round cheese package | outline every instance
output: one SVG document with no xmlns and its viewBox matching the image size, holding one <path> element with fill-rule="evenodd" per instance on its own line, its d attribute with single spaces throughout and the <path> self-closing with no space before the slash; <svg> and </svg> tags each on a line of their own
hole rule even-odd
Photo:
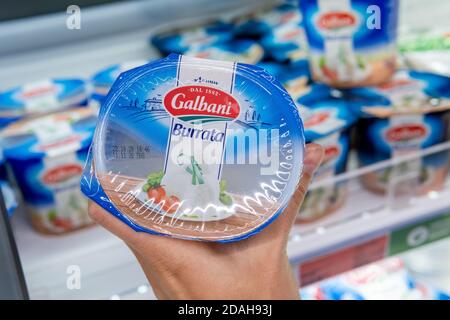
<svg viewBox="0 0 450 320">
<path fill-rule="evenodd" d="M 21 192 L 27 211 L 36 230 L 46 234 L 62 234 L 91 224 L 87 210 L 87 202 L 81 193 L 79 187 L 80 180 L 89 147 L 93 137 L 96 120 L 95 112 L 89 108 L 75 108 L 55 113 L 23 120 L 13 123 L 2 130 L 0 136 L 4 150 L 4 155 L 15 181 Z"/>
<path fill-rule="evenodd" d="M 278 216 L 286 206 L 298 182 L 302 171 L 304 147 L 303 126 L 295 104 L 277 80 L 260 68 L 240 63 L 207 60 L 173 54 L 168 57 L 123 73 L 113 86 L 100 112 L 98 125 L 81 184 L 82 191 L 91 199 L 135 230 L 185 239 L 222 242 L 231 242 L 246 238 L 260 231 Z"/>
<path fill-rule="evenodd" d="M 34 116 L 56 111 L 75 106 L 83 106 L 87 104 L 88 95 L 85 81 L 80 79 L 47 79 L 29 83 L 0 93 L 0 127 L 4 127 L 10 123 L 27 116 Z"/>
<path fill-rule="evenodd" d="M 347 92 L 352 103 L 352 108 L 362 116 L 358 126 L 357 152 L 360 165 L 365 166 L 394 157 L 417 153 L 421 150 L 448 141 L 448 120 L 450 105 L 450 78 L 429 73 L 399 70 L 391 80 L 377 87 L 373 87 L 353 89 Z M 449 152 L 445 150 L 402 163 L 397 166 L 365 174 L 361 178 L 365 187 L 377 193 L 385 193 L 390 191 L 400 193 L 415 191 L 419 194 L 424 194 L 430 191 L 439 190 L 444 186 L 449 168 Z"/>
</svg>

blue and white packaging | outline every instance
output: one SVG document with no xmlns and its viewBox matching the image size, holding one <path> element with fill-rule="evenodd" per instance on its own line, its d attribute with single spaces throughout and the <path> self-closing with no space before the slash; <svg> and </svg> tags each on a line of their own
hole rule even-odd
<svg viewBox="0 0 450 320">
<path fill-rule="evenodd" d="M 27 120 L 23 120 L 10 125 L 1 131 L 1 136 L 5 158 L 12 171 L 16 183 L 20 189 L 33 225 L 39 231 L 44 233 L 61 234 L 88 225 L 90 221 L 87 211 L 87 202 L 79 190 L 80 177 L 86 157 L 93 135 L 96 122 L 94 111 L 89 108 L 76 108 Z"/>
<path fill-rule="evenodd" d="M 284 24 L 273 28 L 261 39 L 261 43 L 267 56 L 279 62 L 286 62 L 292 64 L 297 64 L 295 63 L 303 64 L 307 63 L 307 54 L 306 41 L 303 27 L 298 24 L 291 23 L 289 24 Z"/>
<path fill-rule="evenodd" d="M 172 54 L 168 57 L 124 73 L 118 78 L 101 109 L 93 144 L 82 179 L 81 188 L 84 194 L 136 231 L 169 236 L 183 239 L 222 242 L 231 242 L 246 238 L 262 230 L 284 210 L 299 180 L 303 165 L 304 143 L 302 122 L 293 101 L 277 80 L 260 68 L 240 63 L 208 60 Z"/>
<path fill-rule="evenodd" d="M 172 53 L 184 53 L 194 47 L 211 45 L 217 43 L 227 42 L 233 38 L 233 26 L 227 22 L 218 22 L 212 23 L 205 26 L 198 26 L 193 28 L 172 30 L 152 37 L 151 42 L 162 54 L 166 55 Z"/>
<path fill-rule="evenodd" d="M 250 64 L 256 64 L 264 57 L 264 51 L 261 45 L 259 45 L 256 41 L 240 39 L 242 40 L 232 40 L 227 42 L 210 45 L 194 47 L 187 51 L 185 55 L 204 59 L 228 61 L 234 62 L 233 61 Z"/>
<path fill-rule="evenodd" d="M 348 101 L 333 93 L 333 89 L 325 85 L 315 84 L 311 86 L 311 91 L 298 99 L 299 110 L 303 120 L 305 133 L 305 139 L 307 143 L 313 142 L 323 146 L 325 150 L 325 155 L 322 163 L 316 172 L 314 177 L 314 181 L 318 181 L 329 178 L 346 171 L 348 155 L 350 147 L 350 128 L 356 122 L 357 118 L 350 110 Z M 336 184 L 317 188 L 308 192 L 297 217 L 297 223 L 308 223 L 324 217 L 334 212 L 344 204 L 347 196 L 347 188 L 345 183 L 341 182 Z"/>
<path fill-rule="evenodd" d="M 149 61 L 141 60 L 135 60 L 113 65 L 105 68 L 99 71 L 91 77 L 91 81 L 93 89 L 94 94 L 106 96 L 114 82 L 120 74 L 124 72 L 145 64 Z"/>
<path fill-rule="evenodd" d="M 388 259 L 365 266 L 356 269 L 330 279 L 306 287 L 301 289 L 301 297 L 305 300 L 450 300 L 449 294 L 419 281 L 412 276 L 405 267 L 403 261 L 398 258 L 388 258 Z"/>
<path fill-rule="evenodd" d="M 358 157 L 361 166 L 371 165 L 376 162 L 399 156 L 416 153 L 425 148 L 447 141 L 448 137 L 448 111 L 450 107 L 450 78 L 433 74 L 401 70 L 390 81 L 376 87 L 353 89 L 348 92 L 348 96 L 352 103 L 352 108 L 362 116 L 358 128 L 358 139 L 357 143 Z M 363 184 L 369 189 L 378 193 L 384 193 L 390 188 L 398 189 L 402 185 L 397 186 L 389 184 L 397 177 L 399 181 L 408 174 L 413 178 L 407 182 L 407 188 L 421 194 L 434 190 L 439 190 L 444 185 L 449 167 L 449 158 L 447 150 L 425 156 L 417 160 L 404 162 L 397 167 L 366 174 L 362 178 Z"/>
<path fill-rule="evenodd" d="M 34 82 L 2 92 L 0 92 L 0 127 L 3 127 L 10 123 L 26 116 L 32 116 L 39 115 L 64 109 L 75 106 L 82 106 L 87 104 L 88 95 L 85 81 L 80 79 L 47 79 L 40 81 Z"/>
<path fill-rule="evenodd" d="M 377 85 L 386 81 L 391 77 L 396 68 L 396 50 L 398 7 L 398 0 L 299 0 L 309 51 L 309 56 L 311 71 L 314 80 L 336 87 L 351 87 Z"/>
</svg>

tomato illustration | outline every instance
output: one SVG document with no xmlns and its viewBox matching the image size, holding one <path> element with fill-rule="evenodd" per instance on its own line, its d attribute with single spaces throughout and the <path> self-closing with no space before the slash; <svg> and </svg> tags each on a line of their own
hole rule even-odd
<svg viewBox="0 0 450 320">
<path fill-rule="evenodd" d="M 148 198 L 150 199 L 154 199 L 155 204 L 156 203 L 159 203 L 166 198 L 166 193 L 164 188 L 160 186 L 155 188 L 150 188 L 147 192 Z"/>
<path fill-rule="evenodd" d="M 180 206 L 180 202 L 179 198 L 173 195 L 165 198 L 165 201 L 163 206 L 162 209 L 167 212 L 171 214 L 175 213 L 179 207 Z"/>
</svg>

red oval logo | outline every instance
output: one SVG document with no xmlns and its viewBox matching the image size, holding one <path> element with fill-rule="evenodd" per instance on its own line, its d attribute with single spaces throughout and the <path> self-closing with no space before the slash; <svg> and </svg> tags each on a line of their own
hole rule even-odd
<svg viewBox="0 0 450 320">
<path fill-rule="evenodd" d="M 217 121 L 231 121 L 237 118 L 240 112 L 240 106 L 236 99 L 231 95 L 221 90 L 209 86 L 191 85 L 179 87 L 168 91 L 163 100 L 163 103 L 167 111 L 173 116 L 181 120 L 192 123 L 203 123 Z"/>
<path fill-rule="evenodd" d="M 405 141 L 421 138 L 425 136 L 427 132 L 427 130 L 425 126 L 417 124 L 411 124 L 409 125 L 396 126 L 391 128 L 386 131 L 386 137 L 388 141 L 392 142 L 396 142 Z"/>
<path fill-rule="evenodd" d="M 53 168 L 44 173 L 42 177 L 42 181 L 46 184 L 52 185 L 58 183 L 63 182 L 75 176 L 80 176 L 82 172 L 82 167 L 78 164 L 68 164 L 57 167 Z"/>
<path fill-rule="evenodd" d="M 332 30 L 348 27 L 356 24 L 356 20 L 355 16 L 348 12 L 331 12 L 324 14 L 320 17 L 318 21 L 318 25 L 321 29 Z"/>
</svg>

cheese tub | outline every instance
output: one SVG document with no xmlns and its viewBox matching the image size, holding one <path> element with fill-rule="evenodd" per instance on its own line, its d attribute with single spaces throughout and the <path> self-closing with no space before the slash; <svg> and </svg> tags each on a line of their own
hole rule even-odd
<svg viewBox="0 0 450 320">
<path fill-rule="evenodd" d="M 154 36 L 149 41 L 164 55 L 172 53 L 184 53 L 194 47 L 209 45 L 216 43 L 225 42 L 233 38 L 233 26 L 229 23 L 218 21 L 202 26 L 197 26 L 189 28 L 170 30 Z"/>
<path fill-rule="evenodd" d="M 262 230 L 284 210 L 299 180 L 303 165 L 304 143 L 302 123 L 295 104 L 277 80 L 259 67 L 239 63 L 207 60 L 173 54 L 165 58 L 123 73 L 114 84 L 100 112 L 98 125 L 81 183 L 83 193 L 136 231 L 169 236 L 184 239 L 223 242 L 231 242 L 246 238 Z"/>
<path fill-rule="evenodd" d="M 350 130 L 356 119 L 355 115 L 351 112 L 347 101 L 341 97 L 335 95 L 329 87 L 317 84 L 312 86 L 311 91 L 298 100 L 301 115 L 303 120 L 305 133 L 305 139 L 307 143 L 313 142 L 323 146 L 325 150 L 325 154 L 323 162 L 316 172 L 314 177 L 314 181 L 318 181 L 330 178 L 346 171 L 348 155 L 350 147 Z M 325 217 L 334 212 L 344 204 L 347 197 L 347 187 L 345 182 L 340 182 L 313 189 L 307 193 L 297 218 L 297 223 L 309 223 Z"/>
<path fill-rule="evenodd" d="M 353 87 L 377 85 L 386 81 L 391 77 L 396 68 L 396 49 L 398 6 L 398 0 L 300 0 L 300 6 L 309 49 L 309 58 L 312 76 L 315 80 L 336 87 Z"/>
<path fill-rule="evenodd" d="M 251 64 L 255 64 L 262 60 L 264 53 L 262 46 L 253 40 L 238 39 L 227 42 L 212 44 L 201 46 L 193 47 L 185 53 L 185 55 L 199 58 L 217 60 L 230 61 L 234 61 Z"/>
<path fill-rule="evenodd" d="M 380 86 L 371 88 L 363 88 L 350 90 L 353 107 L 361 114 L 362 118 L 358 126 L 358 136 L 357 148 L 360 165 L 365 166 L 394 157 L 410 154 L 415 154 L 424 149 L 446 141 L 448 137 L 448 110 L 450 106 L 450 78 L 427 73 L 407 71 L 398 71 L 392 80 Z M 398 166 L 367 174 L 361 177 L 363 184 L 369 189 L 377 193 L 383 193 L 390 191 L 396 193 L 401 193 L 401 181 L 411 175 L 407 188 L 421 194 L 442 188 L 449 168 L 448 150 L 428 155 L 419 159 L 402 163 Z"/>
<path fill-rule="evenodd" d="M 87 104 L 88 95 L 85 81 L 80 79 L 47 79 L 34 82 L 2 92 L 0 92 L 0 127 L 3 127 L 15 121 L 27 116 L 35 116 L 68 108 L 74 106 L 83 106 Z"/>
<path fill-rule="evenodd" d="M 87 212 L 87 202 L 79 190 L 80 177 L 94 130 L 96 119 L 92 110 L 88 108 L 77 108 L 27 120 L 22 120 L 8 126 L 1 133 L 5 158 L 14 176 L 16 183 L 21 190 L 22 196 L 33 225 L 39 232 L 50 234 L 62 234 L 91 224 Z"/>
</svg>

